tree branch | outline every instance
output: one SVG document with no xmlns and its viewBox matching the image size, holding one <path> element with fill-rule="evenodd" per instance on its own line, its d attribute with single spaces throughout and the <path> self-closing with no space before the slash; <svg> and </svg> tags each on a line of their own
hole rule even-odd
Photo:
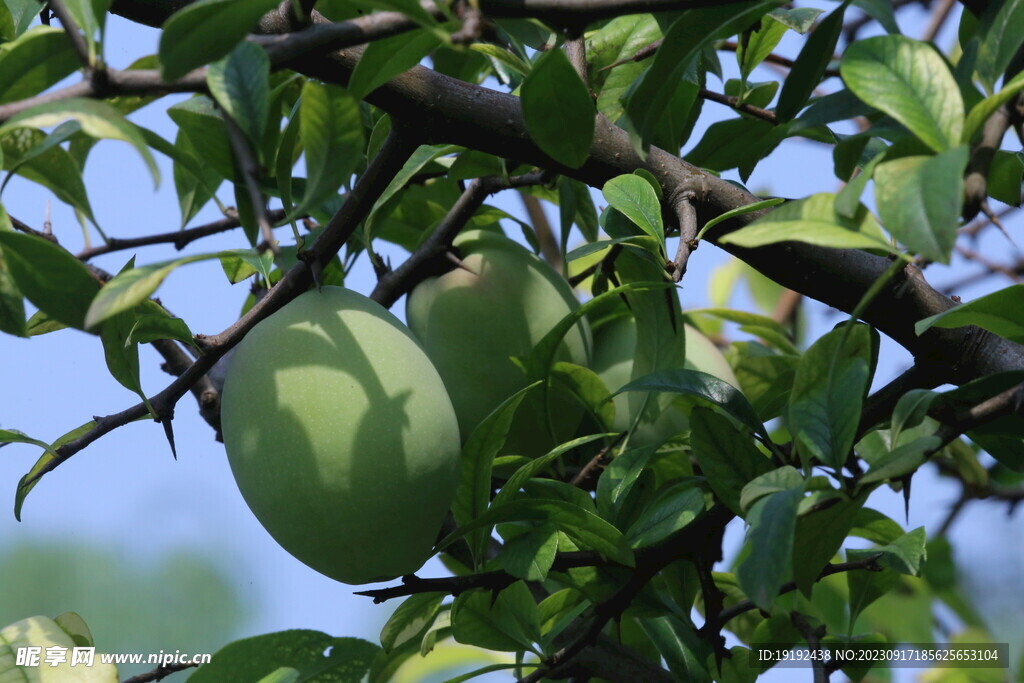
<svg viewBox="0 0 1024 683">
<path fill-rule="evenodd" d="M 418 144 L 401 123 L 396 121 L 388 138 L 339 210 L 326 225 L 319 239 L 264 297 L 234 324 L 216 336 L 196 335 L 204 352 L 166 388 L 151 398 L 150 402 L 162 420 L 171 420 L 176 402 L 226 353 L 236 345 L 255 325 L 275 312 L 307 289 L 313 281 L 313 268 L 323 267 L 347 241 L 391 180 L 400 170 Z M 139 403 L 119 413 L 98 418 L 93 429 L 57 449 L 57 455 L 25 482 L 25 486 L 32 484 L 99 438 L 124 425 L 148 414 L 146 405 Z"/>
<path fill-rule="evenodd" d="M 201 238 L 229 231 L 242 227 L 236 212 L 235 216 L 229 216 L 197 227 L 156 234 L 135 238 L 124 238 L 110 237 L 105 244 L 85 249 L 75 256 L 80 260 L 85 261 L 104 254 L 158 244 L 170 244 L 179 251 L 192 242 Z M 282 208 L 268 211 L 268 219 L 275 224 L 283 220 L 287 213 Z"/>
</svg>

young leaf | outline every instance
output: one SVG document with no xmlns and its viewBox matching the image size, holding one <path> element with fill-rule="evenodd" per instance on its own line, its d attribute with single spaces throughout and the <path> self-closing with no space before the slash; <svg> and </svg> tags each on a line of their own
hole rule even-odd
<svg viewBox="0 0 1024 683">
<path fill-rule="evenodd" d="M 181 133 L 188 139 L 195 158 L 201 161 L 201 167 L 204 171 L 203 178 L 214 171 L 222 178 L 234 179 L 236 175 L 232 148 L 227 133 L 226 125 L 213 100 L 205 96 L 195 96 L 168 108 L 167 113 L 180 129 L 178 146 L 181 147 L 180 138 Z"/>
<path fill-rule="evenodd" d="M 54 320 L 78 329 L 84 329 L 86 314 L 92 300 L 100 288 L 100 284 L 74 256 L 53 243 L 40 237 L 0 230 L 0 244 L 6 264 L 18 288 L 28 300 Z"/>
<path fill-rule="evenodd" d="M 263 138 L 268 116 L 270 91 L 269 84 L 270 63 L 265 50 L 251 42 L 241 42 L 224 58 L 210 65 L 207 72 L 207 82 L 211 94 L 225 112 L 235 121 L 254 147 L 259 145 Z"/>
<path fill-rule="evenodd" d="M 360 100 L 370 93 L 396 76 L 417 65 L 441 43 L 441 39 L 433 32 L 422 30 L 411 33 L 406 33 L 371 42 L 360 57 L 349 82 L 349 91 L 356 100 Z"/>
<path fill-rule="evenodd" d="M 963 175 L 969 159 L 969 150 L 965 144 L 934 156 L 909 156 L 881 163 L 874 170 L 876 200 L 881 221 L 893 236 L 917 254 L 930 260 L 948 264 L 957 234 L 963 202 Z"/>
<path fill-rule="evenodd" d="M 85 134 L 98 139 L 104 138 L 121 140 L 129 143 L 140 153 L 147 165 L 154 180 L 154 185 L 159 185 L 160 173 L 140 131 L 109 104 L 96 100 L 81 98 L 72 98 L 44 103 L 26 110 L 14 116 L 0 127 L 0 136 L 18 127 L 40 128 L 58 125 L 69 119 L 77 121 Z"/>
<path fill-rule="evenodd" d="M 961 144 L 964 127 L 964 105 L 960 90 L 945 61 L 931 45 L 896 35 L 869 38 L 853 43 L 845 52 L 840 66 L 844 83 L 863 101 L 896 119 L 936 152 L 941 152 Z"/>
<path fill-rule="evenodd" d="M 602 189 L 603 196 L 611 206 L 624 214 L 647 234 L 655 238 L 663 245 L 665 237 L 660 204 L 656 193 L 647 180 L 635 174 L 624 174 L 609 180 Z"/>
<path fill-rule="evenodd" d="M 780 121 L 788 121 L 795 117 L 805 105 L 822 79 L 833 57 L 838 40 L 842 32 L 844 13 L 850 2 L 846 0 L 815 28 L 801 50 L 791 71 L 782 88 L 776 113 Z"/>
<path fill-rule="evenodd" d="M 193 69 L 225 56 L 251 31 L 254 25 L 264 14 L 277 6 L 277 0 L 199 0 L 174 13 L 164 24 L 159 44 L 159 54 L 163 79 L 172 83 Z"/>
<path fill-rule="evenodd" d="M 582 82 L 563 51 L 554 48 L 542 54 L 520 88 L 524 120 L 531 137 L 542 150 L 556 161 L 572 168 L 580 168 L 588 157 L 594 134 L 595 110 L 586 85 Z"/>
<path fill-rule="evenodd" d="M 838 214 L 835 205 L 836 195 L 828 193 L 819 193 L 805 199 L 786 203 L 747 226 L 720 238 L 720 242 L 747 247 L 757 247 L 784 241 L 797 241 L 834 248 L 880 249 L 891 252 L 896 251 L 884 238 L 874 218 L 862 204 L 855 216 L 851 218 Z"/>
<path fill-rule="evenodd" d="M 1024 343 L 1024 285 L 1016 284 L 962 305 L 957 306 L 939 314 L 918 321 L 914 329 L 919 336 L 931 327 L 952 328 L 968 325 L 975 325 L 1006 338 L 1017 343 Z"/>
<path fill-rule="evenodd" d="M 137 317 L 128 335 L 127 342 L 131 344 L 148 343 L 162 339 L 174 339 L 198 349 L 193 335 L 187 325 L 182 319 L 163 314 L 142 314 Z"/>
<path fill-rule="evenodd" d="M 63 445 L 79 438 L 93 429 L 96 425 L 95 421 L 90 421 L 67 433 L 59 438 L 51 445 L 47 445 L 41 442 L 31 441 L 36 445 L 42 447 L 45 451 L 32 467 L 21 479 L 18 484 L 15 497 L 14 513 L 16 520 L 21 521 L 21 513 L 25 499 L 30 492 L 40 480 L 42 469 L 57 457 L 56 450 Z"/>
</svg>

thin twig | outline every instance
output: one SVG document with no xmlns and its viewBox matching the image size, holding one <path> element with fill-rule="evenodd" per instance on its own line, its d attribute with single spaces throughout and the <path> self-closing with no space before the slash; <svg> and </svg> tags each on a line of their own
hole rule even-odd
<svg viewBox="0 0 1024 683">
<path fill-rule="evenodd" d="M 388 308 L 425 278 L 449 270 L 451 266 L 438 262 L 447 259 L 447 255 L 453 241 L 468 221 L 480 207 L 488 196 L 500 190 L 527 186 L 542 183 L 545 175 L 542 171 L 509 178 L 507 183 L 500 178 L 492 177 L 474 179 L 455 203 L 435 230 L 399 268 L 382 275 L 369 298 Z"/>
<path fill-rule="evenodd" d="M 556 271 L 561 272 L 563 267 L 563 260 L 559 245 L 543 207 L 537 198 L 524 192 L 520 192 L 520 197 L 529 217 L 537 237 L 541 253 L 544 258 Z"/>
<path fill-rule="evenodd" d="M 236 212 L 232 211 L 233 215 L 197 227 L 134 238 L 123 238 L 111 237 L 105 244 L 83 250 L 75 256 L 84 261 L 104 254 L 158 244 L 170 244 L 179 251 L 192 242 L 205 237 L 233 230 L 242 226 Z M 269 210 L 267 216 L 269 221 L 274 224 L 281 222 L 288 213 L 282 209 Z"/>
<path fill-rule="evenodd" d="M 933 10 L 929 23 L 922 35 L 921 40 L 925 42 L 933 42 L 948 18 L 955 3 L 955 0 L 939 0 L 938 4 Z"/>
<path fill-rule="evenodd" d="M 883 553 L 878 553 L 853 561 L 826 565 L 817 578 L 817 582 L 834 574 L 858 570 L 881 571 L 882 567 L 876 562 Z M 736 617 L 748 611 L 755 609 L 756 605 L 750 599 L 744 599 L 722 610 L 718 616 L 718 624 L 724 625 Z M 796 590 L 797 586 L 796 582 L 789 582 L 781 587 L 778 594 L 783 595 Z"/>
<path fill-rule="evenodd" d="M 274 227 L 269 217 L 266 202 L 259 187 L 258 180 L 260 170 L 245 134 L 230 115 L 222 111 L 222 117 L 225 122 L 230 143 L 243 176 L 248 195 L 261 236 L 267 247 L 275 257 L 279 256 L 280 250 L 273 232 Z"/>
<path fill-rule="evenodd" d="M 77 56 L 85 67 L 90 69 L 94 66 L 93 56 L 85 39 L 79 28 L 62 0 L 49 0 L 48 7 L 59 20 Z"/>
<path fill-rule="evenodd" d="M 774 112 L 742 102 L 738 98 L 711 91 L 705 88 L 701 88 L 698 94 L 701 98 L 727 106 L 739 112 L 745 113 L 773 124 L 776 125 L 780 122 Z"/>
</svg>

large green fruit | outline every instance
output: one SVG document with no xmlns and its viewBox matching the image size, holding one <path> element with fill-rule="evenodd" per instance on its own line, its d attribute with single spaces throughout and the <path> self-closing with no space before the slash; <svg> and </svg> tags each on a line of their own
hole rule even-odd
<svg viewBox="0 0 1024 683">
<path fill-rule="evenodd" d="M 631 381 L 632 370 L 637 338 L 636 321 L 632 316 L 621 316 L 602 325 L 596 329 L 594 341 L 594 360 L 592 368 L 613 393 Z M 737 387 L 739 383 L 725 358 L 710 340 L 690 325 L 685 325 L 686 369 L 696 370 L 713 375 Z M 688 420 L 685 414 L 673 406 L 669 406 L 653 423 L 641 425 L 631 441 L 637 446 L 664 441 L 679 432 L 688 429 Z M 616 408 L 615 429 L 622 432 L 631 426 L 628 394 L 620 394 L 613 399 Z"/>
<path fill-rule="evenodd" d="M 507 398 L 527 385 L 527 377 L 509 357 L 527 355 L 551 328 L 580 305 L 567 282 L 549 266 L 520 245 L 501 234 L 472 230 L 455 240 L 464 266 L 419 284 L 407 299 L 407 321 L 442 376 L 458 417 L 463 439 L 467 438 L 478 424 Z M 541 391 L 534 391 L 520 406 L 506 445 L 506 452 L 532 456 L 540 455 L 553 446 Z M 559 442 L 572 437 L 582 417 L 582 410 L 571 396 L 554 389 L 550 398 L 550 416 Z M 566 334 L 555 359 L 589 366 L 591 342 L 588 324 L 582 320 Z"/>
<path fill-rule="evenodd" d="M 241 493 L 256 517 L 283 548 L 307 565 L 336 580 L 354 585 L 414 573 L 428 556 L 453 497 L 460 449 L 458 423 L 441 379 L 415 339 L 393 315 L 364 296 L 335 286 L 305 293 L 254 328 L 241 343 L 229 364 L 223 393 L 222 428 L 229 461 Z"/>
</svg>

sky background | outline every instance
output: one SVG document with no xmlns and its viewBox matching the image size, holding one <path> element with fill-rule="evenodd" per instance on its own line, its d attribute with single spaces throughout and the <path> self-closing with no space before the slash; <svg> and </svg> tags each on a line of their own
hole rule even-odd
<svg viewBox="0 0 1024 683">
<path fill-rule="evenodd" d="M 91 626 L 101 649 L 113 651 L 214 651 L 234 638 L 293 628 L 305 628 L 377 641 L 379 630 L 397 603 L 378 606 L 299 563 L 277 545 L 249 512 L 233 481 L 224 453 L 188 395 L 179 402 L 174 424 L 179 459 L 173 460 L 159 425 L 142 421 L 114 431 L 48 475 L 28 497 L 20 524 L 12 515 L 15 485 L 40 454 L 36 448 L 16 444 L 0 450 L 0 501 L 8 501 L 0 514 L 0 626 L 32 615 L 77 610 Z M 120 411 L 138 400 L 107 374 L 98 338 L 67 330 L 26 340 L 0 335 L 0 425 L 49 442 L 96 416 Z M 1015 568 L 1024 566 L 1021 513 L 1007 517 L 1004 506 L 970 503 L 951 531 L 957 561 L 997 640 L 1021 641 L 1024 602 Z M 91 153 L 85 177 L 95 215 L 109 236 L 128 237 L 175 230 L 181 221 L 169 161 L 155 153 L 165 180 L 156 193 L 140 156 L 124 143 L 103 141 Z M 217 333 L 236 320 L 249 284 L 229 285 L 217 261 L 207 261 L 176 270 L 159 290 L 160 300 L 196 332 Z M 830 148 L 796 138 L 759 164 L 747 185 L 755 192 L 792 197 L 836 189 Z M 16 177 L 0 198 L 10 214 L 39 229 L 49 210 L 55 234 L 73 253 L 84 245 L 74 213 L 34 184 Z M 927 467 L 915 479 L 908 528 L 938 526 L 959 490 Z M 156 49 L 158 32 L 110 17 L 105 55 L 112 66 L 123 67 Z M 679 297 L 686 309 L 708 305 L 708 276 L 731 257 L 708 243 L 694 254 Z M 175 129 L 164 110 L 178 98 L 168 97 L 132 115 L 133 120 L 173 140 Z M 882 385 L 910 365 L 909 354 L 886 339 L 875 386 Z M 143 388 L 152 395 L 171 381 L 159 368 L 160 356 L 144 345 L 141 350 Z M 240 230 L 193 243 L 188 253 L 247 247 Z M 926 274 L 934 285 L 954 281 L 981 268 L 957 259 L 951 268 L 931 267 Z M 807 304 L 812 340 L 842 319 L 821 304 Z M 977 250 L 1011 260 L 1017 250 L 994 230 L 988 230 Z M 904 523 L 902 497 L 883 488 L 868 503 Z M 364 258 L 346 285 L 368 295 L 375 279 Z M 708 102 L 690 149 L 710 122 L 734 116 L 727 108 Z M 158 246 L 137 251 L 139 265 L 177 257 L 173 248 Z M 1009 283 L 994 278 L 954 293 L 968 300 Z M 94 260 L 95 264 L 116 273 L 133 253 L 121 252 Z M 490 202 L 525 219 L 518 197 L 508 192 Z M 910 11 L 900 23 L 908 36 L 920 35 L 924 14 Z M 742 541 L 743 526 L 737 521 L 727 535 L 727 564 Z M 793 57 L 801 42 L 790 35 L 778 50 Z M 208 206 L 190 225 L 220 218 L 215 206 Z M 951 19 L 937 43 L 947 47 L 957 21 Z M 749 297 L 740 290 L 731 302 L 735 308 L 750 308 Z M 422 576 L 441 576 L 443 569 L 434 561 L 418 573 Z M 722 52 L 723 66 L 735 73 L 733 56 Z M 226 205 L 234 202 L 228 185 L 219 193 Z M 1020 221 L 1008 221 L 1010 234 L 1020 235 Z M 381 249 L 400 263 L 402 250 Z M 391 309 L 403 318 L 404 300 Z M 762 69 L 754 81 L 776 76 Z M 833 9 L 835 3 L 799 3 Z M 824 89 L 838 89 L 834 79 Z"/>
</svg>

